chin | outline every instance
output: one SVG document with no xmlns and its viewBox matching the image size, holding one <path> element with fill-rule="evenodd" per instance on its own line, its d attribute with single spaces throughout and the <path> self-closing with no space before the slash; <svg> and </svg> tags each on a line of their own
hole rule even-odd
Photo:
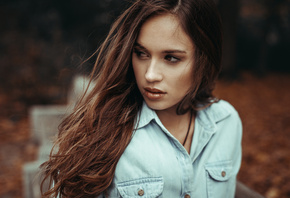
<svg viewBox="0 0 290 198">
<path fill-rule="evenodd" d="M 148 107 L 154 110 L 163 110 L 164 109 L 162 103 L 162 102 L 155 101 L 151 101 L 145 100 L 146 103 Z"/>
<path fill-rule="evenodd" d="M 167 110 L 172 108 L 176 108 L 176 105 L 165 104 L 163 101 L 151 101 L 145 100 L 146 103 L 148 107 L 156 111 L 158 111 Z"/>
</svg>

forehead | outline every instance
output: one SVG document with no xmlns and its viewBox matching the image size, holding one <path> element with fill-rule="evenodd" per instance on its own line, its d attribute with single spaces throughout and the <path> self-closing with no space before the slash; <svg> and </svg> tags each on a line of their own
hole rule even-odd
<svg viewBox="0 0 290 198">
<path fill-rule="evenodd" d="M 155 49 L 162 48 L 166 49 L 177 48 L 182 48 L 179 50 L 193 50 L 194 46 L 190 38 L 184 31 L 180 23 L 178 18 L 172 14 L 166 13 L 167 14 L 156 15 L 148 19 L 142 26 L 140 32 L 138 36 L 137 42 L 146 47 L 151 47 Z"/>
</svg>

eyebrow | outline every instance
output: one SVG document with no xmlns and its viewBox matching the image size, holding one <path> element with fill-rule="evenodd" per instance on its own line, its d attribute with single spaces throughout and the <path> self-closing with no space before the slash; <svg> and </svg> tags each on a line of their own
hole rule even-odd
<svg viewBox="0 0 290 198">
<path fill-rule="evenodd" d="M 161 52 L 164 53 L 169 53 L 167 54 L 179 53 L 186 54 L 186 51 L 175 49 L 168 49 L 170 50 L 165 50 Z M 134 44 L 134 46 L 139 48 L 145 51 L 148 51 L 146 48 L 137 42 Z"/>
</svg>

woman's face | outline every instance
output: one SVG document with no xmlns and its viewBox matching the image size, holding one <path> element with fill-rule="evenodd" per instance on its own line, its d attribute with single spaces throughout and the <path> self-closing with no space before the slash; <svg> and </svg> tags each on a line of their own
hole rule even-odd
<svg viewBox="0 0 290 198">
<path fill-rule="evenodd" d="M 184 97 L 188 92 L 193 82 L 192 73 L 194 62 L 194 46 L 191 40 L 181 27 L 177 18 L 170 14 L 164 14 L 162 15 L 158 15 L 148 19 L 142 26 L 133 50 L 132 61 L 134 72 L 138 87 L 145 101 L 149 107 L 155 110 L 176 110 L 177 105 Z"/>
</svg>

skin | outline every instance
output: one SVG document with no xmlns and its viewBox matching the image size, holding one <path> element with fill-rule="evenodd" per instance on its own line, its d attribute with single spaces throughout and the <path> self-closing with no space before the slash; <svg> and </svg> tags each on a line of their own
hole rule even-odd
<svg viewBox="0 0 290 198">
<path fill-rule="evenodd" d="M 138 87 L 147 105 L 151 108 L 155 110 L 162 123 L 172 135 L 173 134 L 182 144 L 185 138 L 189 124 L 190 114 L 189 112 L 183 115 L 176 115 L 176 109 L 178 104 L 188 92 L 193 81 L 192 78 L 192 72 L 194 64 L 194 45 L 188 35 L 184 32 L 179 23 L 179 21 L 173 14 L 164 14 L 150 17 L 142 26 L 135 45 L 132 56 L 132 63 Z M 185 147 L 189 153 L 193 133 L 194 115 L 190 132 Z"/>
</svg>

